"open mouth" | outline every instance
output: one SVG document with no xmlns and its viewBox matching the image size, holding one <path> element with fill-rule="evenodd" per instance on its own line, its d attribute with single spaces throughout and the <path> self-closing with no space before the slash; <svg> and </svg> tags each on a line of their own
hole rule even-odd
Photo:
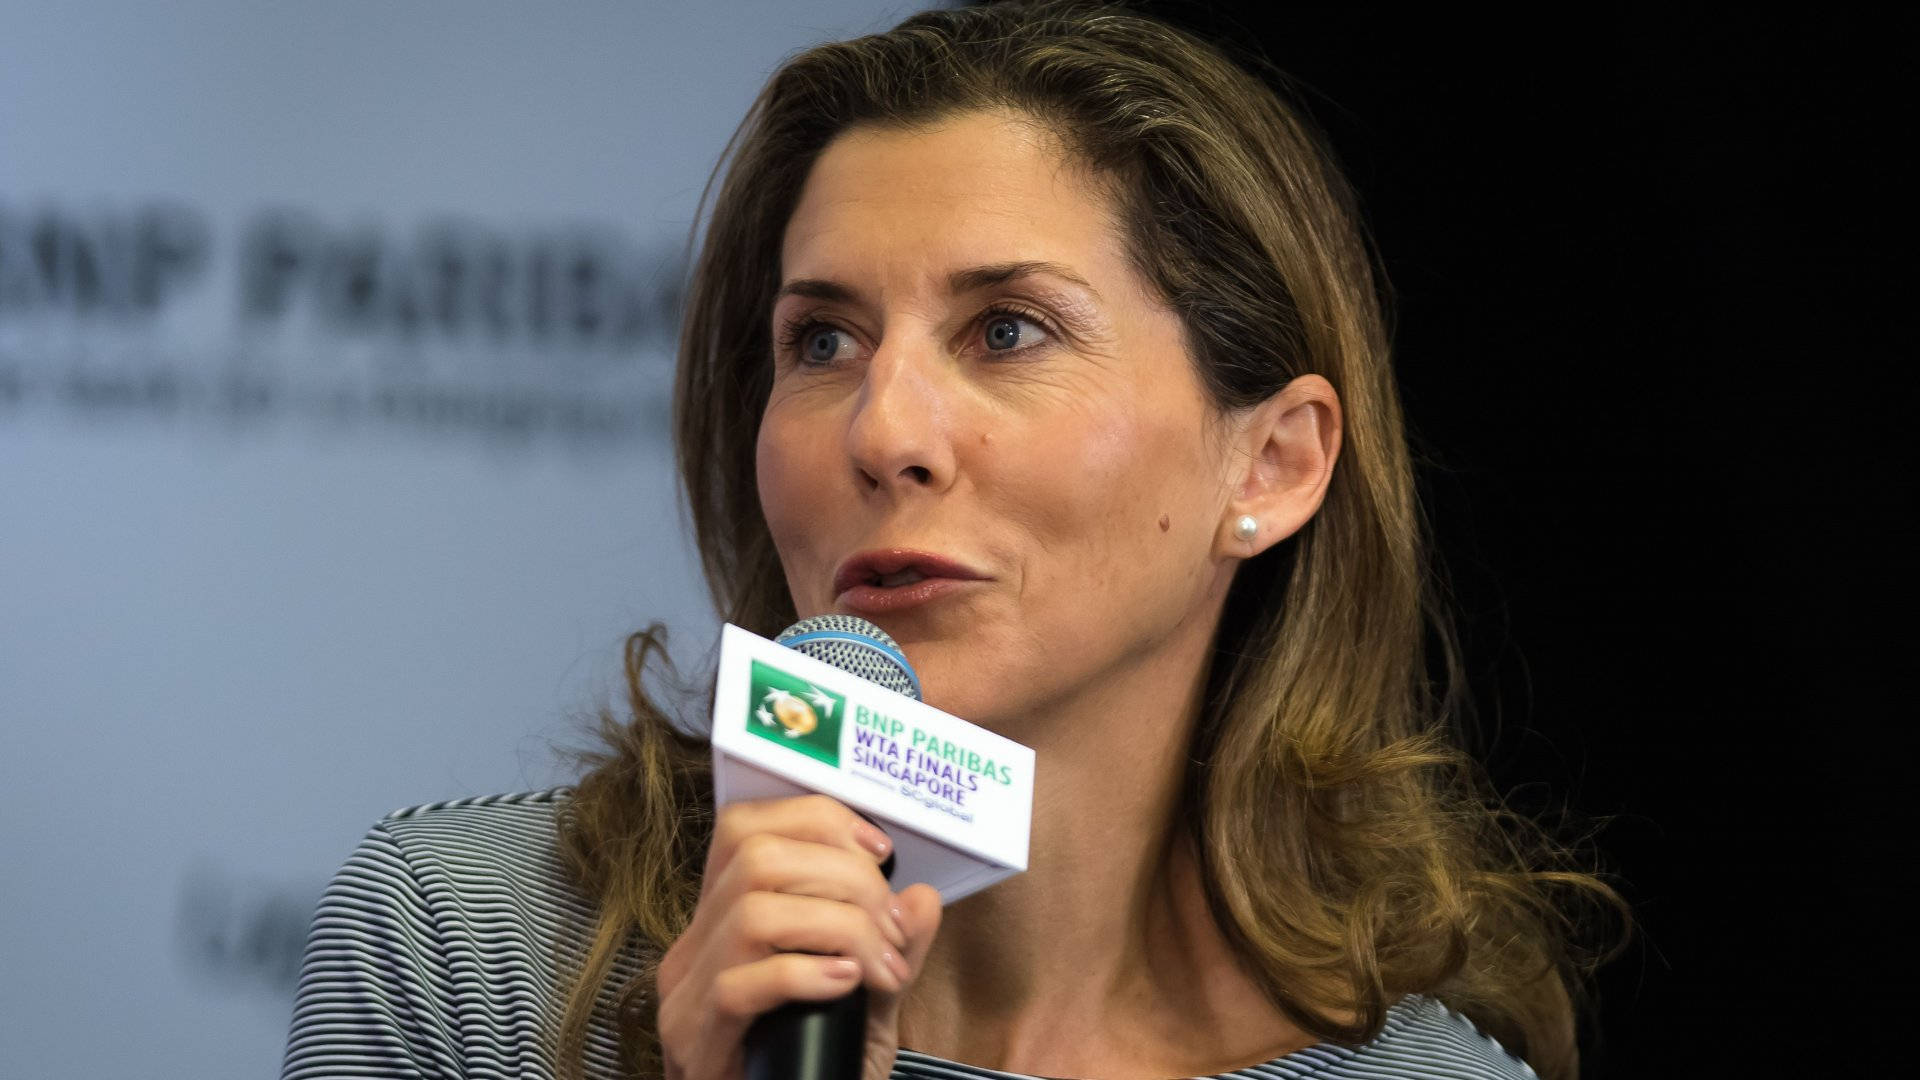
<svg viewBox="0 0 1920 1080">
<path fill-rule="evenodd" d="M 841 606 L 856 613 L 877 614 L 930 602 L 987 576 L 953 559 L 923 551 L 894 548 L 861 552 L 845 561 L 834 576 L 835 593 Z"/>
</svg>

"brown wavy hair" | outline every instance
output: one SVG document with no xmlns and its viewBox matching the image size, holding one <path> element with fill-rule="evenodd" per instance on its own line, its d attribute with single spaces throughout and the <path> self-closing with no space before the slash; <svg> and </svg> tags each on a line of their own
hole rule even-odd
<svg viewBox="0 0 1920 1080">
<path fill-rule="evenodd" d="M 1180 817 L 1201 855 L 1210 910 L 1274 1004 L 1322 1039 L 1358 1044 L 1380 1033 L 1389 1006 L 1408 992 L 1433 995 L 1466 1015 L 1550 1079 L 1578 1075 L 1574 1017 L 1592 970 L 1609 955 L 1592 945 L 1597 913 L 1627 914 L 1620 897 L 1529 818 L 1507 811 L 1461 746 L 1452 718 L 1459 667 L 1429 563 L 1372 255 L 1350 190 L 1303 115 L 1219 49 L 1167 25 L 1105 4 L 1004 4 L 918 14 L 889 32 L 805 50 L 773 74 L 730 145 L 684 310 L 674 417 L 679 464 L 711 593 L 725 619 L 770 636 L 796 617 L 756 491 L 754 446 L 772 375 L 769 321 L 784 229 L 815 159 L 836 136 L 861 125 L 911 130 L 964 110 L 1013 109 L 1038 119 L 1106 185 L 1138 271 L 1183 318 L 1191 356 L 1217 408 L 1228 411 L 1265 400 L 1304 373 L 1324 375 L 1344 403 L 1343 451 L 1320 511 L 1292 540 L 1241 566 L 1233 582 L 1217 637 Z M 661 1071 L 651 996 L 659 957 L 690 921 L 712 823 L 708 744 L 675 725 L 642 683 L 663 646 L 657 626 L 628 640 L 629 721 L 601 717 L 605 741 L 561 818 L 563 855 L 600 912 L 557 1033 L 563 1071 L 580 1076 L 592 1019 L 610 1009 L 625 1067 L 642 1076 Z M 632 956 L 638 975 L 617 981 L 615 957 Z M 1428 678 L 1430 636 L 1441 688 Z"/>
</svg>

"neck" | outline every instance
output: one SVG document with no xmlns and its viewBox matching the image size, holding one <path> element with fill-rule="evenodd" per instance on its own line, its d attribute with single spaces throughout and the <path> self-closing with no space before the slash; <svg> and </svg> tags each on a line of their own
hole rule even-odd
<svg viewBox="0 0 1920 1080">
<path fill-rule="evenodd" d="M 902 1005 L 901 1045 L 965 1062 L 1042 1075 L 1172 1075 L 1221 1071 L 1220 1060 L 1243 1064 L 1271 1057 L 1281 1020 L 1244 975 L 1207 907 L 1198 860 L 1179 817 L 1189 745 L 1202 700 L 1210 636 L 1197 636 L 1105 680 L 1076 701 L 1047 705 L 1045 729 L 1028 736 L 1038 762 L 1029 871 L 949 907 L 924 969 Z"/>
</svg>

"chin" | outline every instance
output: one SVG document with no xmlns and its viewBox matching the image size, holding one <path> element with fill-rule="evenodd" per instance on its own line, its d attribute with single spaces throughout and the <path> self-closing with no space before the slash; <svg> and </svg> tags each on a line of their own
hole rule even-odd
<svg viewBox="0 0 1920 1080">
<path fill-rule="evenodd" d="M 994 621 L 976 612 L 917 611 L 899 613 L 872 620 L 899 643 L 919 678 L 925 704 L 1014 739 L 1013 729 L 1025 726 L 1021 719 L 1030 709 L 1026 687 L 1031 673 L 1010 674 L 1022 652 L 1004 635 L 991 632 Z"/>
<path fill-rule="evenodd" d="M 983 726 L 990 726 L 979 719 L 982 709 L 992 707 L 981 691 L 979 671 L 990 668 L 973 655 L 973 650 L 948 640 L 917 640 L 896 635 L 920 679 L 923 697 L 926 704 Z"/>
</svg>

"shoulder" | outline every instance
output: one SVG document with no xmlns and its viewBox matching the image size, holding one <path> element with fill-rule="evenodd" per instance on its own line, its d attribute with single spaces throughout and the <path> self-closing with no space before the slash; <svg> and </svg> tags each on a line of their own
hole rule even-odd
<svg viewBox="0 0 1920 1080">
<path fill-rule="evenodd" d="M 411 952 L 432 956 L 481 946 L 493 956 L 526 951 L 552 953 L 554 944 L 576 941 L 594 921 L 594 905 L 578 889 L 559 851 L 559 817 L 571 788 L 478 797 L 407 807 L 388 814 L 371 827 L 330 883 L 316 916 L 315 932 L 332 923 L 362 934 L 373 924 L 396 925 L 395 943 Z"/>
<path fill-rule="evenodd" d="M 559 849 L 559 816 L 572 790 L 563 788 L 468 798 L 402 808 L 384 816 L 370 828 L 335 877 L 328 895 L 358 897 L 368 904 L 380 898 L 412 907 L 427 907 L 439 912 L 469 907 L 504 889 L 522 897 L 562 898 L 573 891 Z"/>
<path fill-rule="evenodd" d="M 545 865 L 558 856 L 557 833 L 559 814 L 573 792 L 569 787 L 473 797 L 399 808 L 379 820 L 370 834 L 387 837 L 412 858 L 512 867 L 527 864 Z"/>
<path fill-rule="evenodd" d="M 413 806 L 393 811 L 374 824 L 349 863 L 349 867 L 376 859 L 400 887 L 424 900 L 441 920 L 459 925 L 484 916 L 513 913 L 521 925 L 544 936 L 566 924 L 590 919 L 590 903 L 575 889 L 558 847 L 559 816 L 571 796 L 571 788 L 562 788 L 475 797 Z"/>
<path fill-rule="evenodd" d="M 1326 1045 L 1310 1048 L 1280 1060 L 1318 1067 L 1294 1075 L 1337 1080 L 1418 1076 L 1435 1080 L 1536 1080 L 1532 1068 L 1478 1028 L 1470 1019 L 1434 998 L 1410 994 L 1391 1008 L 1381 1033 L 1370 1042 L 1351 1048 Z"/>
<path fill-rule="evenodd" d="M 292 1078 L 346 1075 L 442 1075 L 456 1062 L 470 1075 L 551 1076 L 545 1037 L 564 1006 L 563 989 L 585 952 L 595 921 L 595 906 L 574 886 L 559 852 L 558 825 L 571 789 L 560 788 L 420 805 L 395 811 L 375 823 L 334 878 L 316 910 L 305 955 L 283 1075 Z M 612 1075 L 618 1052 L 607 1031 L 589 1032 L 588 1058 Z M 631 973 L 618 958 L 618 974 Z"/>
</svg>

